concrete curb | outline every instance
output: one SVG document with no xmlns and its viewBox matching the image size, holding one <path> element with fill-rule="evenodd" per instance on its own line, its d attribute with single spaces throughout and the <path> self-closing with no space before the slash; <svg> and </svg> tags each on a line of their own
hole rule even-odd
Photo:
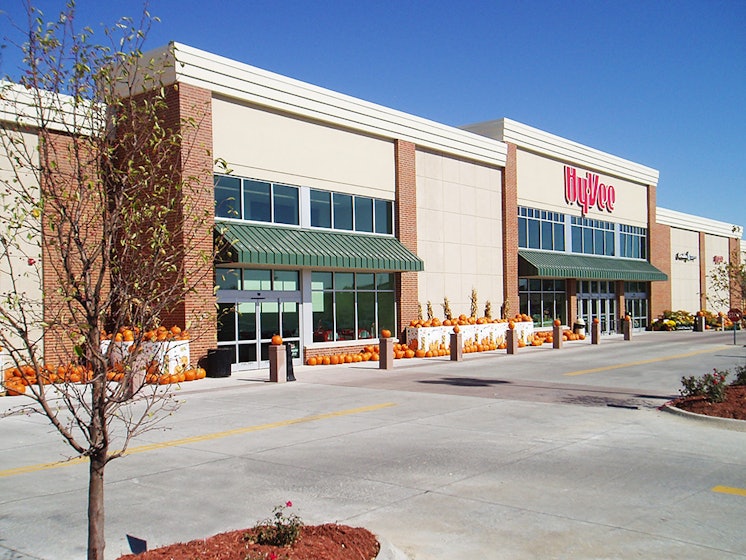
<svg viewBox="0 0 746 560">
<path fill-rule="evenodd" d="M 661 406 L 660 410 L 690 419 L 696 421 L 729 430 L 746 432 L 746 421 L 742 420 L 702 415 L 680 409 L 668 403 Z"/>
<path fill-rule="evenodd" d="M 379 535 L 375 535 L 378 539 L 380 547 L 379 552 L 375 559 L 376 560 L 412 560 L 405 553 L 396 547 L 387 540 Z"/>
</svg>

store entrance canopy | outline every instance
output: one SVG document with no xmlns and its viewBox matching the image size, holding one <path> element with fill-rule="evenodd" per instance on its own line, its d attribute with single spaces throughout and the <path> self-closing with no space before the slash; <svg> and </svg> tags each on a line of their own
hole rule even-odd
<svg viewBox="0 0 746 560">
<path fill-rule="evenodd" d="M 216 223 L 216 242 L 219 262 L 275 266 L 288 266 L 391 271 L 420 271 L 424 268 L 423 261 L 401 244 L 399 240 L 393 237 L 324 231 L 309 230 L 294 228 L 232 223 Z"/>
<path fill-rule="evenodd" d="M 558 253 L 524 250 L 519 250 L 519 277 L 554 278 L 573 278 L 587 280 L 659 281 L 667 280 L 668 276 L 646 261 L 575 254 L 571 253 Z"/>
</svg>

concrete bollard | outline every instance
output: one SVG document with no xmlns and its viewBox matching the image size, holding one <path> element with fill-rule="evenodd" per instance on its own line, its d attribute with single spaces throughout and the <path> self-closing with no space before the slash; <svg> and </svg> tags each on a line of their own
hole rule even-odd
<svg viewBox="0 0 746 560">
<path fill-rule="evenodd" d="M 269 374 L 270 378 L 270 382 L 283 383 L 287 382 L 287 368 L 286 349 L 284 344 L 282 345 L 269 345 L 269 355 L 270 369 Z"/>
<path fill-rule="evenodd" d="M 508 327 L 506 334 L 506 346 L 507 354 L 511 355 L 517 353 L 518 347 L 518 337 L 516 336 L 515 329 Z"/>
<path fill-rule="evenodd" d="M 395 338 L 381 338 L 379 341 L 379 369 L 384 370 L 388 370 L 393 368 L 394 360 L 394 350 Z"/>
<path fill-rule="evenodd" d="M 562 327 L 561 325 L 553 325 L 553 349 L 561 349 L 563 344 Z"/>
<path fill-rule="evenodd" d="M 591 331 L 591 344 L 600 344 L 601 332 L 601 327 L 600 322 L 596 319 L 592 322 Z"/>
<path fill-rule="evenodd" d="M 450 361 L 461 361 L 463 358 L 463 352 L 462 333 L 451 333 L 450 338 Z"/>
<path fill-rule="evenodd" d="M 632 322 L 630 316 L 625 316 L 622 327 L 624 340 L 627 341 L 631 340 L 632 336 Z"/>
</svg>

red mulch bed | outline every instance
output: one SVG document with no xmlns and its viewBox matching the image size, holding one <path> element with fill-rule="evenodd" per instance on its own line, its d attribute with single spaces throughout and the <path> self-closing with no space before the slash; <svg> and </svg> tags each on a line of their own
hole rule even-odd
<svg viewBox="0 0 746 560">
<path fill-rule="evenodd" d="M 713 403 L 709 402 L 703 397 L 684 397 L 674 400 L 671 404 L 677 408 L 697 414 L 742 420 L 746 420 L 746 385 L 731 385 L 726 388 L 726 398 L 724 402 L 720 403 Z"/>
<path fill-rule="evenodd" d="M 293 547 L 276 547 L 256 544 L 245 538 L 250 529 L 246 529 L 223 533 L 185 543 L 174 544 L 140 554 L 121 556 L 118 560 L 211 560 L 373 560 L 379 552 L 379 544 L 375 535 L 363 528 L 356 528 L 335 524 L 326 524 L 315 526 L 301 526 L 301 536 Z"/>
</svg>

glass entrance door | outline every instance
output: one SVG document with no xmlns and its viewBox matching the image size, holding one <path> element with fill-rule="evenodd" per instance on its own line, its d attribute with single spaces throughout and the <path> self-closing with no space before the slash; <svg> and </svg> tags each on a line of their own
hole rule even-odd
<svg viewBox="0 0 746 560">
<path fill-rule="evenodd" d="M 630 315 L 633 323 L 633 328 L 637 330 L 643 330 L 647 327 L 648 321 L 648 299 L 625 299 L 626 314 Z"/>
<path fill-rule="evenodd" d="M 592 298 L 594 299 L 578 299 L 578 317 L 582 317 L 587 327 L 587 332 L 589 332 L 590 326 L 594 318 L 598 318 L 601 326 L 601 332 L 605 334 L 610 334 L 616 332 L 617 317 L 616 306 L 616 301 L 612 299 Z"/>
<path fill-rule="evenodd" d="M 577 304 L 578 318 L 582 317 L 586 324 L 588 332 L 594 318 L 598 318 L 601 326 L 601 333 L 608 334 L 616 332 L 617 318 L 617 308 L 615 295 L 615 283 L 610 281 L 578 281 Z"/>
<path fill-rule="evenodd" d="M 219 296 L 218 343 L 219 347 L 228 347 L 233 349 L 233 370 L 256 369 L 269 367 L 269 346 L 273 335 L 280 334 L 285 344 L 290 345 L 294 359 L 299 357 L 300 341 L 300 292 L 283 291 L 273 292 L 236 292 Z"/>
</svg>

